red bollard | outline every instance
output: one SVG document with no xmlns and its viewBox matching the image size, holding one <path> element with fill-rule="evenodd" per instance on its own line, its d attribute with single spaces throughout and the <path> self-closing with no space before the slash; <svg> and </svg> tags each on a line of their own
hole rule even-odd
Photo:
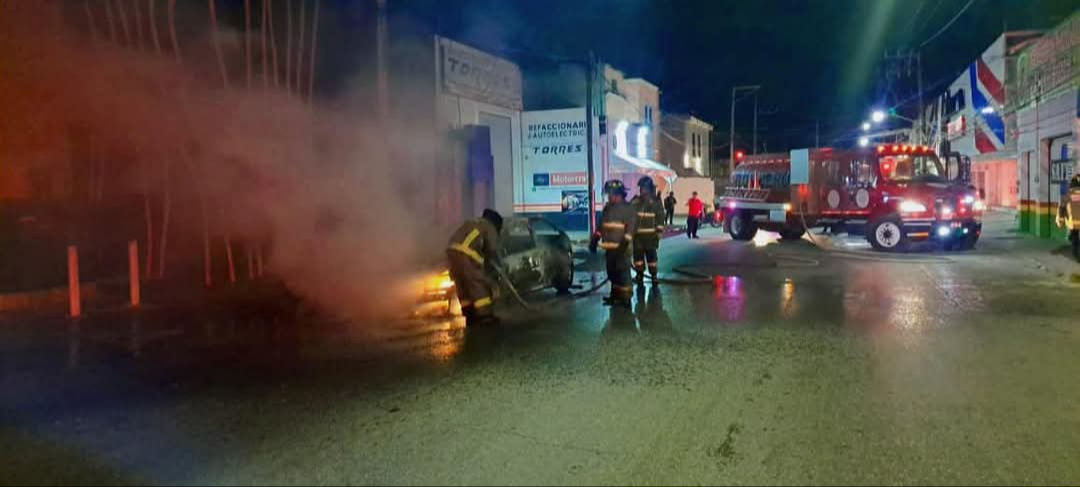
<svg viewBox="0 0 1080 487">
<path fill-rule="evenodd" d="M 129 269 L 129 278 L 130 304 L 132 308 L 138 308 L 141 304 L 141 292 L 139 266 L 139 253 L 137 241 L 130 241 L 128 245 Z"/>
<path fill-rule="evenodd" d="M 70 245 L 67 249 L 68 273 L 69 299 L 69 316 L 73 319 L 77 319 L 81 317 L 81 296 L 79 272 L 79 268 L 78 251 L 76 246 Z"/>
</svg>

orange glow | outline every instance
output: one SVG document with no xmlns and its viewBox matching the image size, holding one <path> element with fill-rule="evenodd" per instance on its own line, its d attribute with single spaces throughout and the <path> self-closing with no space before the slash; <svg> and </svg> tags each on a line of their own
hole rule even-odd
<svg viewBox="0 0 1080 487">
<path fill-rule="evenodd" d="M 892 151 L 895 152 L 899 152 L 900 150 L 900 146 L 898 145 L 893 145 L 892 147 Z"/>
<path fill-rule="evenodd" d="M 877 151 L 879 154 L 884 152 L 885 148 L 884 146 L 880 146 L 880 144 L 877 148 Z"/>
</svg>

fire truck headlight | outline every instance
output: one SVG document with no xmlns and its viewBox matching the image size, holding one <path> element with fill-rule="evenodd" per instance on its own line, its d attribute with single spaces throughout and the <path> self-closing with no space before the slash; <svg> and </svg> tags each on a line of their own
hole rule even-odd
<svg viewBox="0 0 1080 487">
<path fill-rule="evenodd" d="M 926 206 L 916 201 L 907 200 L 899 203 L 899 210 L 903 213 L 923 213 L 927 211 Z"/>
<path fill-rule="evenodd" d="M 962 199 L 963 203 L 967 205 L 971 205 L 976 202 L 976 200 L 975 196 L 971 195 L 967 195 Z"/>
<path fill-rule="evenodd" d="M 943 226 L 938 228 L 938 236 L 943 238 L 949 236 L 951 232 L 950 228 L 945 226 Z"/>
</svg>

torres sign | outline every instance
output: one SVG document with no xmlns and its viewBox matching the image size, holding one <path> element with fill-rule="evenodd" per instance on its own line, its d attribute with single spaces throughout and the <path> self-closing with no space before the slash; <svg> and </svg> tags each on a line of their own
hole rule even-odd
<svg viewBox="0 0 1080 487">
<path fill-rule="evenodd" d="M 514 110 L 521 110 L 523 106 L 522 95 L 522 75 L 518 66 L 508 61 L 449 39 L 439 38 L 439 54 L 441 61 L 442 83 L 443 90 L 448 93 Z"/>
</svg>

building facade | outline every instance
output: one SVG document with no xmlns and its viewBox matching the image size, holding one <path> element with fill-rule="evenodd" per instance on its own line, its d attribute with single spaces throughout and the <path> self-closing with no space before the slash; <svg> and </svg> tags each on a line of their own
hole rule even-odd
<svg viewBox="0 0 1080 487">
<path fill-rule="evenodd" d="M 660 88 L 642 78 L 626 78 L 623 72 L 609 65 L 603 65 L 604 91 L 604 107 L 603 112 L 612 128 L 621 121 L 641 125 L 649 129 L 649 145 L 651 149 L 647 159 L 660 160 L 660 135 L 657 129 L 660 122 Z"/>
<path fill-rule="evenodd" d="M 510 61 L 446 38 L 435 37 L 437 73 L 436 116 L 439 131 L 448 145 L 443 155 L 452 154 L 452 158 L 438 163 L 440 196 L 437 206 L 439 210 L 449 212 L 450 221 L 476 216 L 485 208 L 493 208 L 505 214 L 513 213 L 515 201 L 521 200 L 520 187 L 516 183 L 515 168 L 521 168 L 522 146 L 522 74 L 520 68 Z"/>
<path fill-rule="evenodd" d="M 1080 130 L 1080 97 L 1077 92 L 1080 85 L 1080 13 L 1076 13 L 1067 20 L 1020 50 L 1016 59 L 1016 76 L 1008 83 L 1009 103 L 1006 111 L 1015 114 L 1017 139 L 1016 143 L 1019 190 L 1021 231 L 1045 238 L 1064 239 L 1067 234 L 1055 225 L 1055 213 L 1070 178 L 1077 170 L 1076 147 Z"/>
<path fill-rule="evenodd" d="M 713 126 L 702 120 L 690 115 L 663 113 L 660 131 L 661 162 L 675 170 L 680 176 L 701 177 L 711 177 L 712 161 L 711 137 Z"/>
<path fill-rule="evenodd" d="M 1016 117 L 1007 111 L 1008 97 L 1006 86 L 1016 71 L 1016 53 L 1027 43 L 1038 37 L 1038 32 L 1007 32 L 998 37 L 978 58 L 969 64 L 950 86 L 942 99 L 944 104 L 943 123 L 946 152 L 955 153 L 971 166 L 971 183 L 978 188 L 989 206 L 1003 208 L 1016 208 L 1018 204 L 1017 163 L 1017 130 Z"/>
</svg>

